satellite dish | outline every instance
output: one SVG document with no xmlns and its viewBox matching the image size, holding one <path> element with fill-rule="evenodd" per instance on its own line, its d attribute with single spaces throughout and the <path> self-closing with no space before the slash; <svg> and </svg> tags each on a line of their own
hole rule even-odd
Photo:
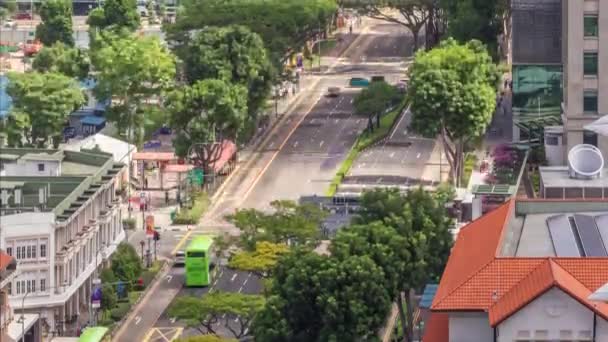
<svg viewBox="0 0 608 342">
<path fill-rule="evenodd" d="M 595 146 L 587 144 L 580 144 L 573 147 L 568 154 L 568 160 L 570 172 L 570 176 L 573 178 L 582 179 L 588 179 L 599 178 L 604 167 L 604 160 L 601 151 Z"/>
</svg>

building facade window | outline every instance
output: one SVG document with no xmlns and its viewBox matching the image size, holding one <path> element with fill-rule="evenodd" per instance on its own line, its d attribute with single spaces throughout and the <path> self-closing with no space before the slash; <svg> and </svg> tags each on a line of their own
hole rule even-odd
<svg viewBox="0 0 608 342">
<path fill-rule="evenodd" d="M 593 90 L 585 90 L 584 93 L 583 109 L 584 113 L 591 113 L 596 114 L 598 111 L 598 95 L 597 91 Z"/>
<path fill-rule="evenodd" d="M 583 144 L 587 144 L 592 145 L 596 147 L 598 146 L 598 135 L 594 132 L 589 131 L 585 130 L 583 133 Z"/>
<path fill-rule="evenodd" d="M 589 15 L 585 15 L 584 20 L 584 36 L 587 37 L 597 37 L 598 35 L 598 16 L 596 15 L 591 14 Z"/>
<path fill-rule="evenodd" d="M 45 169 L 45 164 L 41 163 L 39 163 L 38 166 L 38 170 L 39 172 L 43 172 Z"/>
<path fill-rule="evenodd" d="M 598 53 L 596 52 L 585 52 L 584 55 L 584 75 L 587 76 L 597 76 L 598 72 Z"/>
<path fill-rule="evenodd" d="M 7 247 L 6 250 L 7 254 L 11 256 L 13 255 L 12 247 Z"/>
<path fill-rule="evenodd" d="M 42 258 L 46 258 L 46 251 L 47 247 L 45 243 L 44 243 L 40 245 L 40 257 Z"/>
<path fill-rule="evenodd" d="M 40 290 L 41 292 L 45 292 L 46 290 L 46 279 L 42 278 L 44 279 L 40 279 Z"/>
</svg>

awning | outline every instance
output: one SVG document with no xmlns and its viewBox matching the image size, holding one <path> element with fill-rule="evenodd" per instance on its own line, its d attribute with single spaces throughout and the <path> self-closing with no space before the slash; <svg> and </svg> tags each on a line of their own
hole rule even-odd
<svg viewBox="0 0 608 342">
<path fill-rule="evenodd" d="M 608 136 L 608 115 L 604 115 L 597 120 L 589 124 L 584 126 L 584 129 L 594 132 L 600 135 L 607 136 Z"/>
<path fill-rule="evenodd" d="M 81 119 L 80 121 L 82 125 L 87 125 L 98 126 L 103 125 L 106 121 L 106 119 L 102 117 L 90 115 L 91 116 L 86 116 Z"/>
<path fill-rule="evenodd" d="M 134 160 L 145 161 L 169 161 L 176 160 L 177 158 L 175 154 L 171 152 L 136 152 L 133 157 Z"/>
</svg>

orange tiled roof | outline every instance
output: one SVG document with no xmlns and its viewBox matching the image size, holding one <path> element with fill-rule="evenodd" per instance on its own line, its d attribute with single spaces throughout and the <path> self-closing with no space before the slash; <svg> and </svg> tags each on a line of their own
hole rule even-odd
<svg viewBox="0 0 608 342">
<path fill-rule="evenodd" d="M 453 247 L 432 305 L 433 308 L 446 297 L 478 272 L 485 266 L 494 260 L 496 254 L 496 250 L 501 238 L 503 227 L 512 209 L 513 203 L 510 201 L 467 225 L 460 230 L 457 241 Z"/>
<path fill-rule="evenodd" d="M 608 258 L 556 258 L 552 257 L 534 258 L 498 257 L 497 250 L 500 245 L 503 230 L 511 212 L 514 201 L 510 201 L 466 226 L 460 233 L 452 251 L 431 308 L 434 311 L 485 311 L 489 313 L 490 325 L 495 326 L 554 286 L 559 288 L 608 321 L 608 304 L 591 303 L 586 297 L 608 282 Z M 441 340 L 428 340 L 432 342 Z"/>
<path fill-rule="evenodd" d="M 448 314 L 444 313 L 435 312 L 430 315 L 428 320 L 425 325 L 423 339 L 422 337 L 422 342 L 449 342 L 449 318 Z"/>
</svg>

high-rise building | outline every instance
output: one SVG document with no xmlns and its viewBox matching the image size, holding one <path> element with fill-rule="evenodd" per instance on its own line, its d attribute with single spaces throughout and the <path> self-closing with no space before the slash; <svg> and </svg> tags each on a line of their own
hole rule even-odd
<svg viewBox="0 0 608 342">
<path fill-rule="evenodd" d="M 599 137 L 596 133 L 585 130 L 584 126 L 593 122 L 603 115 L 608 115 L 608 0 L 562 1 L 563 68 L 564 72 L 563 93 L 563 116 L 565 153 L 571 150 L 575 145 L 583 143 L 593 145 L 600 148 L 604 153 L 608 153 L 608 137 Z"/>
</svg>

